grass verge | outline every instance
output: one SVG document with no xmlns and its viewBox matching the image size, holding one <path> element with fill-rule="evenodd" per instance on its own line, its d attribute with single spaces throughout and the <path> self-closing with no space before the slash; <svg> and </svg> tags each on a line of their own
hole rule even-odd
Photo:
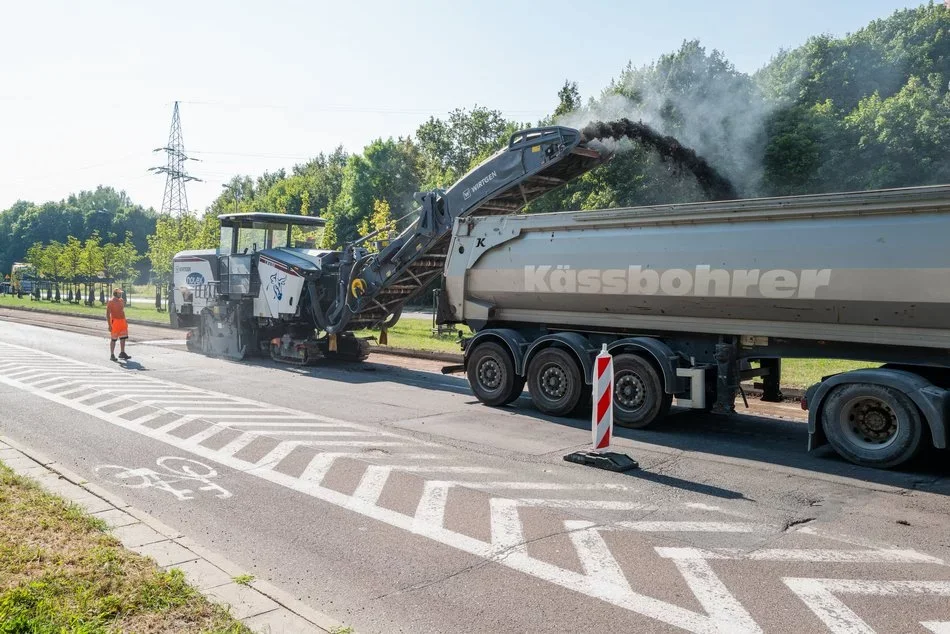
<svg viewBox="0 0 950 634">
<path fill-rule="evenodd" d="M 250 630 L 230 616 L 224 608 L 211 603 L 187 584 L 180 570 L 162 571 L 150 560 L 124 549 L 118 541 L 106 533 L 104 523 L 84 513 L 80 508 L 44 491 L 35 482 L 18 476 L 0 462 L 0 634 L 22 633 L 51 634 L 65 632 L 80 634 L 103 634 L 115 632 L 178 633 L 206 632 L 236 634 L 250 634 Z"/>
<path fill-rule="evenodd" d="M 21 299 L 11 295 L 0 295 L 0 307 L 41 310 L 73 315 L 92 316 L 102 318 L 105 333 L 105 307 L 97 302 L 95 306 L 90 307 L 83 304 L 71 304 L 64 302 L 57 303 L 52 301 L 41 300 L 39 301 L 31 300 L 29 296 L 25 296 Z M 167 312 L 158 312 L 153 305 L 136 303 L 126 306 L 126 318 L 158 323 L 168 324 L 169 320 Z"/>
<path fill-rule="evenodd" d="M 460 353 L 461 349 L 458 340 L 457 334 L 438 336 L 433 336 L 431 320 L 414 318 L 405 318 L 398 321 L 396 325 L 388 331 L 388 345 L 393 347 L 427 351 Z M 356 332 L 357 336 L 365 337 L 370 336 L 379 336 L 379 331 L 366 329 Z M 467 332 L 467 328 L 460 326 L 459 328 Z"/>
</svg>

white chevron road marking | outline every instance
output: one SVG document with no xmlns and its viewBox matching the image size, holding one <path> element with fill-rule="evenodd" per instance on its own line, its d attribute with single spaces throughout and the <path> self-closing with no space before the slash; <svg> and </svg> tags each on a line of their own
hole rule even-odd
<svg viewBox="0 0 950 634">
<path fill-rule="evenodd" d="M 373 440 L 331 440 L 311 430 L 309 439 L 284 440 L 254 462 L 236 457 L 258 438 L 274 439 L 274 429 L 256 432 L 215 422 L 187 439 L 168 433 L 193 420 L 218 418 L 199 408 L 163 406 L 132 421 L 102 410 L 99 405 L 68 398 L 71 393 L 86 399 L 90 390 L 114 397 L 119 394 L 101 389 L 101 382 L 120 372 L 89 366 L 92 376 L 67 386 L 65 392 L 52 392 L 50 384 L 34 385 L 26 374 L 21 382 L 0 369 L 0 382 L 216 463 L 343 508 L 400 529 L 686 631 L 701 634 L 760 632 L 758 625 L 712 571 L 709 560 L 724 559 L 814 562 L 916 563 L 933 564 L 943 561 L 912 551 L 850 551 L 769 549 L 746 554 L 736 549 L 656 548 L 658 555 L 672 560 L 702 607 L 699 611 L 646 595 L 631 586 L 604 537 L 603 530 L 639 532 L 749 532 L 759 530 L 750 522 L 617 521 L 603 528 L 588 521 L 568 520 L 563 525 L 581 563 L 582 571 L 570 570 L 529 555 L 519 508 L 542 508 L 559 514 L 580 511 L 618 512 L 655 511 L 657 506 L 623 500 L 603 499 L 603 493 L 631 493 L 630 488 L 518 481 L 495 474 L 489 482 L 466 482 L 463 476 L 491 474 L 499 470 L 431 464 L 424 467 L 390 464 L 415 454 L 442 459 L 443 445 L 396 435 L 400 440 L 381 441 L 375 428 L 208 391 L 200 393 L 222 398 L 228 405 L 247 414 L 220 414 L 228 419 L 247 416 L 248 427 L 254 424 L 255 415 L 330 423 L 342 429 L 372 433 Z M 453 487 L 514 493 L 514 497 L 489 497 L 491 539 L 487 542 L 445 527 L 446 502 Z M 413 515 L 379 506 L 380 497 L 393 472 L 447 473 L 452 480 L 427 481 Z M 324 479 L 339 460 L 357 460 L 364 470 L 354 493 L 347 494 L 323 485 Z M 314 454 L 298 477 L 273 469 L 297 447 L 343 448 Z M 145 377 L 135 377 L 142 393 L 149 387 L 162 387 L 174 395 L 196 392 L 194 388 Z M 411 451 L 378 457 L 346 449 L 364 446 L 405 446 Z M 227 429 L 238 434 L 218 450 L 200 443 Z M 141 424 L 173 412 L 178 416 L 155 430 Z M 38 353 L 23 349 L 24 366 Z M 832 584 L 821 588 L 826 593 L 845 592 Z M 16 352 L 20 347 L 0 343 L 0 350 Z M 563 497 L 569 491 L 592 499 Z M 81 366 L 78 362 L 63 359 L 63 365 Z M 861 586 L 850 586 L 849 593 L 861 592 Z M 902 593 L 914 590 L 911 586 L 899 588 Z M 386 465 L 374 464 L 374 459 L 388 461 Z M 260 423 L 281 421 L 269 418 Z M 697 502 L 689 508 L 700 510 Z"/>
</svg>

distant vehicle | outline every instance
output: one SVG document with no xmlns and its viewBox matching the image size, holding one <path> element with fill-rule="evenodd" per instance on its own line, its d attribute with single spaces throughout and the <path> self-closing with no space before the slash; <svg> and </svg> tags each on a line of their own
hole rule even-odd
<svg viewBox="0 0 950 634">
<path fill-rule="evenodd" d="M 14 292 L 21 291 L 26 294 L 32 293 L 36 284 L 36 273 L 34 267 L 27 263 L 18 262 L 13 264 L 11 272 L 11 284 Z"/>
</svg>

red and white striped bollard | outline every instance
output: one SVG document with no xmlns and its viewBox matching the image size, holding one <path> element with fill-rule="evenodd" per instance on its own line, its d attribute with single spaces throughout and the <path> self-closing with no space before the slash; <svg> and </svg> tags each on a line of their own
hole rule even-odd
<svg viewBox="0 0 950 634">
<path fill-rule="evenodd" d="M 606 350 L 608 345 L 604 344 L 601 351 L 595 359 L 592 383 L 593 396 L 592 419 L 593 447 L 594 451 L 604 451 L 610 448 L 613 424 L 613 366 L 612 355 Z"/>
</svg>

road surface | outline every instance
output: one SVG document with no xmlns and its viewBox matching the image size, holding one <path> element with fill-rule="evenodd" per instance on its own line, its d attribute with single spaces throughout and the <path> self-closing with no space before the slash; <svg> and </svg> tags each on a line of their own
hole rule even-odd
<svg viewBox="0 0 950 634">
<path fill-rule="evenodd" d="M 238 364 L 184 352 L 179 332 L 133 328 L 132 361 L 123 366 L 109 362 L 105 332 L 66 332 L 0 321 L 0 432 L 38 450 L 315 607 L 366 632 L 842 632 L 950 632 L 950 474 L 945 455 L 928 455 L 907 472 L 882 472 L 850 466 L 825 449 L 808 454 L 801 412 L 783 405 L 768 411 L 784 418 L 745 415 L 721 418 L 679 410 L 655 430 L 620 431 L 616 448 L 638 459 L 643 469 L 623 475 L 565 463 L 562 456 L 590 442 L 589 422 L 543 418 L 522 399 L 512 407 L 492 410 L 477 403 L 462 379 L 430 372 L 437 364 L 373 356 L 370 363 L 297 368 L 261 362 Z"/>
</svg>

